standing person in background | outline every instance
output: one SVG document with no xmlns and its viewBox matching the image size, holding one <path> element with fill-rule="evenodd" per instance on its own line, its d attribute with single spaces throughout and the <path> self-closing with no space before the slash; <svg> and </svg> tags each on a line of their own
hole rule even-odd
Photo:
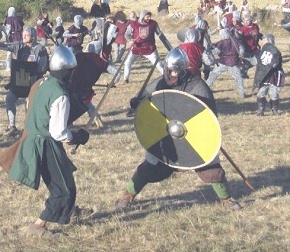
<svg viewBox="0 0 290 252">
<path fill-rule="evenodd" d="M 213 62 L 216 60 L 211 56 L 213 56 L 212 53 L 209 53 L 212 48 L 212 43 L 210 37 L 210 36 L 215 34 L 218 30 L 217 29 L 211 30 L 210 29 L 210 28 L 207 21 L 199 18 L 197 20 L 196 18 L 197 23 L 190 28 L 192 28 L 197 29 L 199 33 L 199 38 L 198 43 L 202 45 L 205 49 L 208 54 L 208 55 L 207 59 L 203 61 L 203 70 L 204 80 L 207 80 L 210 72 L 211 70 L 211 65 L 216 62 Z"/>
<path fill-rule="evenodd" d="M 233 37 L 241 41 L 242 37 L 242 35 L 239 30 L 242 26 L 241 19 L 241 15 L 240 11 L 234 11 L 233 14 L 232 23 L 227 27 Z"/>
<path fill-rule="evenodd" d="M 84 41 L 84 37 L 90 33 L 87 27 L 83 25 L 83 17 L 80 15 L 75 15 L 74 18 L 74 24 L 69 27 L 63 34 L 63 37 L 66 38 L 66 42 L 65 42 L 67 46 L 72 48 L 74 54 L 79 53 L 77 52 L 82 52 L 83 47 L 82 45 Z"/>
<path fill-rule="evenodd" d="M 98 4 L 97 0 L 94 0 L 92 1 L 93 3 L 90 10 L 90 16 L 96 18 L 104 17 L 104 12 L 100 5 Z"/>
<path fill-rule="evenodd" d="M 236 87 L 239 94 L 241 98 L 245 98 L 245 90 L 243 82 L 243 79 L 241 75 L 241 71 L 239 67 L 240 63 L 239 59 L 244 56 L 244 48 L 240 42 L 236 39 L 231 36 L 229 30 L 223 28 L 220 32 L 221 40 L 214 44 L 215 48 L 212 50 L 213 54 L 220 56 L 218 60 L 218 65 L 211 71 L 208 78 L 206 82 L 210 87 L 218 76 L 224 72 L 229 71 L 229 72 L 236 82 Z"/>
<path fill-rule="evenodd" d="M 237 10 L 237 8 L 235 4 L 234 5 L 233 1 L 227 0 L 226 3 L 224 10 L 224 12 L 228 13 L 232 13 L 233 11 Z"/>
<path fill-rule="evenodd" d="M 118 35 L 119 31 L 118 27 L 115 25 L 115 21 L 114 16 L 111 16 L 107 17 L 105 22 L 104 24 L 102 38 L 102 53 L 101 57 L 105 59 L 105 60 L 109 60 L 112 61 L 112 54 L 111 56 L 112 50 L 112 46 L 115 40 Z"/>
<path fill-rule="evenodd" d="M 157 7 L 157 11 L 159 16 L 164 16 L 168 14 L 169 14 L 169 8 L 168 10 L 169 5 L 167 0 L 160 0 L 159 6 Z"/>
<path fill-rule="evenodd" d="M 105 17 L 106 16 L 111 14 L 110 5 L 109 7 L 110 1 L 111 0 L 101 0 L 101 7 L 103 11 Z"/>
<path fill-rule="evenodd" d="M 135 21 L 130 23 L 127 28 L 125 35 L 126 38 L 132 48 L 124 64 L 124 80 L 123 84 L 129 83 L 129 77 L 131 69 L 131 66 L 138 57 L 143 56 L 150 60 L 153 65 L 157 59 L 159 56 L 157 50 L 155 42 L 155 33 L 158 35 L 162 43 L 169 49 L 170 45 L 168 45 L 168 41 L 164 35 L 161 31 L 157 22 L 151 19 L 151 12 L 147 10 L 142 10 L 139 19 Z M 156 66 L 156 67 L 161 74 L 163 74 L 163 68 L 160 59 Z"/>
<path fill-rule="evenodd" d="M 250 8 L 249 4 L 247 0 L 242 0 L 242 3 L 239 9 L 239 10 L 241 13 L 242 18 L 244 17 L 244 15 L 249 14 L 250 14 Z"/>
<path fill-rule="evenodd" d="M 123 55 L 124 55 L 126 49 L 126 45 L 127 41 L 125 37 L 125 33 L 129 22 L 126 18 L 126 14 L 122 11 L 118 11 L 115 15 L 115 20 L 116 20 L 115 24 L 118 28 L 119 31 L 117 36 L 115 40 L 113 45 L 114 49 L 114 57 L 115 63 L 121 63 Z"/>
<path fill-rule="evenodd" d="M 281 22 L 281 27 L 285 29 L 290 32 L 290 0 L 282 0 L 281 3 L 282 10 L 283 16 L 283 18 Z M 289 52 L 290 50 L 290 44 L 289 46 Z"/>
<path fill-rule="evenodd" d="M 131 11 L 129 15 L 129 21 L 130 23 L 135 21 L 139 19 L 138 18 L 135 12 L 136 11 Z"/>
<path fill-rule="evenodd" d="M 28 61 L 37 63 L 37 74 L 36 79 L 41 79 L 48 69 L 48 54 L 46 48 L 41 44 L 37 42 L 37 34 L 35 29 L 31 27 L 28 27 L 24 29 L 22 36 L 24 42 L 20 42 L 12 44 L 4 44 L 0 43 L 0 49 L 13 52 L 16 56 L 16 60 L 23 62 Z M 16 134 L 18 131 L 15 125 L 16 123 L 16 102 L 20 95 L 17 88 L 10 83 L 4 88 L 8 89 L 8 92 L 6 96 L 6 110 L 9 124 L 3 135 L 10 136 Z M 12 68 L 11 71 L 15 71 Z M 28 91 L 26 95 L 27 98 Z"/>
<path fill-rule="evenodd" d="M 51 35 L 53 31 L 53 23 L 49 21 L 48 13 L 44 11 L 37 21 L 37 26 L 36 28 L 37 32 L 37 36 L 40 42 L 43 46 L 46 46 L 47 44 L 48 35 Z"/>
<path fill-rule="evenodd" d="M 279 97 L 280 89 L 285 83 L 285 76 L 284 72 L 282 68 L 282 56 L 280 51 L 275 45 L 275 37 L 271 34 L 265 34 L 262 38 L 262 47 L 259 54 L 258 58 L 258 62 L 255 74 L 254 83 L 254 87 L 259 88 L 257 95 L 257 99 L 258 107 L 257 116 L 263 116 L 265 109 L 267 101 L 266 96 L 269 95 L 270 99 L 270 107 L 272 111 L 273 115 L 278 116 L 281 114 L 278 111 Z"/>
<path fill-rule="evenodd" d="M 63 35 L 64 31 L 63 22 L 61 17 L 60 16 L 56 18 L 56 26 L 52 35 L 54 37 L 58 44 L 62 44 L 64 41 Z"/>
<path fill-rule="evenodd" d="M 187 55 L 189 60 L 189 65 L 188 70 L 192 75 L 193 76 L 197 76 L 201 79 L 201 72 L 200 70 L 202 66 L 203 60 L 203 58 L 205 58 L 206 53 L 204 53 L 205 49 L 204 46 L 199 43 L 198 44 L 199 36 L 199 31 L 196 29 L 191 28 L 186 30 L 184 42 L 183 40 L 181 44 L 179 44 L 180 49 L 181 47 L 184 51 Z"/>
<path fill-rule="evenodd" d="M 246 14 L 243 19 L 243 25 L 239 30 L 240 35 L 241 33 L 241 37 L 242 43 L 245 49 L 245 52 L 242 67 L 241 69 L 243 78 L 249 78 L 248 74 L 248 70 L 252 67 L 257 65 L 257 57 L 259 53 L 260 47 L 258 43 L 261 35 L 259 26 L 255 23 L 253 22 L 253 18 L 250 14 Z"/>
<path fill-rule="evenodd" d="M 9 7 L 7 14 L 8 14 L 7 17 L 4 22 L 4 25 L 6 29 L 6 33 L 8 37 L 8 41 L 11 42 L 21 42 L 22 40 L 22 35 L 24 23 L 20 18 L 16 16 L 16 11 L 14 7 Z M 10 72 L 11 66 L 12 54 L 13 53 L 8 51 L 7 53 L 6 60 L 6 70 Z"/>
</svg>

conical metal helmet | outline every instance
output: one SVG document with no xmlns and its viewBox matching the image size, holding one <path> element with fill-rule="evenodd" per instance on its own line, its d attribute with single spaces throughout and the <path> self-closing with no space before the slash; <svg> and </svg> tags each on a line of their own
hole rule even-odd
<svg viewBox="0 0 290 252">
<path fill-rule="evenodd" d="M 71 69 L 77 66 L 77 62 L 76 58 L 71 49 L 63 45 L 59 45 L 55 50 L 50 60 L 50 65 L 49 63 L 50 70 L 55 71 L 63 70 L 67 69 Z"/>
<path fill-rule="evenodd" d="M 184 50 L 178 47 L 176 47 L 169 52 L 165 58 L 165 64 L 164 64 L 167 70 L 172 71 L 172 70 L 180 72 L 184 70 L 188 69 L 189 65 L 189 59 L 187 55 L 184 51 Z"/>
</svg>

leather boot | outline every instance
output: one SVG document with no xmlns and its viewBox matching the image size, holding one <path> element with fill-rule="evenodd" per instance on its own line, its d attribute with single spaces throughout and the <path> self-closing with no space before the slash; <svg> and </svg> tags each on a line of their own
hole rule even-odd
<svg viewBox="0 0 290 252">
<path fill-rule="evenodd" d="M 220 199 L 221 203 L 223 206 L 224 207 L 232 211 L 234 211 L 241 210 L 242 208 L 242 207 L 239 203 L 238 201 L 233 198 L 229 197 L 231 198 L 224 199 Z"/>
<path fill-rule="evenodd" d="M 270 105 L 273 115 L 278 116 L 280 116 L 280 112 L 279 114 L 278 109 L 279 100 L 270 100 Z"/>
<path fill-rule="evenodd" d="M 124 210 L 134 199 L 136 196 L 136 194 L 132 194 L 127 191 L 122 195 L 122 197 L 116 201 L 115 206 L 116 211 Z"/>
<path fill-rule="evenodd" d="M 256 115 L 259 116 L 264 116 L 264 114 L 266 103 L 267 101 L 265 97 L 261 97 L 263 98 L 257 98 L 258 109 Z"/>
</svg>

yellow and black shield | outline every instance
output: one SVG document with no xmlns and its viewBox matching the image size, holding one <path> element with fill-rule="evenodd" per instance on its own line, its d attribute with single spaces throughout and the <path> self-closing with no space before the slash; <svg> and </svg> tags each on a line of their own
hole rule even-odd
<svg viewBox="0 0 290 252">
<path fill-rule="evenodd" d="M 207 105 L 197 98 L 185 92 L 174 90 L 162 90 L 154 92 L 148 99 L 144 99 L 137 109 L 135 117 L 135 129 L 137 137 L 142 146 L 150 153 L 164 163 L 172 167 L 182 169 L 194 169 L 202 167 L 210 163 L 217 155 L 221 146 L 221 130 L 217 119 L 213 112 L 209 109 Z"/>
</svg>

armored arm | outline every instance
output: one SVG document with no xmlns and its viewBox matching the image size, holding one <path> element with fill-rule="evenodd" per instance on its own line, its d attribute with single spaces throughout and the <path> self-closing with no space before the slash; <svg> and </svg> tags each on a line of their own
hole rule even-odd
<svg viewBox="0 0 290 252">
<path fill-rule="evenodd" d="M 156 33 L 159 37 L 159 38 L 168 51 L 172 50 L 173 48 L 172 46 L 163 33 L 163 31 L 162 33 L 158 25 L 156 27 Z"/>
<path fill-rule="evenodd" d="M 73 33 L 72 35 L 69 30 L 65 30 L 63 34 L 63 37 L 66 38 L 72 38 L 73 37 Z"/>
<path fill-rule="evenodd" d="M 18 44 L 20 43 L 18 41 L 16 45 L 15 41 L 14 43 L 6 43 L 0 42 L 0 50 L 14 52 L 16 51 L 15 46 Z"/>
</svg>

